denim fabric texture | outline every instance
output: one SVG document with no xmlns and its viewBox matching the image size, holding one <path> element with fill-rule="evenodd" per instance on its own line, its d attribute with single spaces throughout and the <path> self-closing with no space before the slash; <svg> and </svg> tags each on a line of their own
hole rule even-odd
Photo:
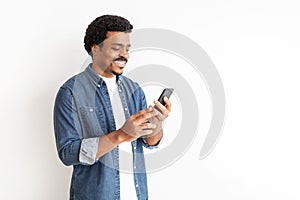
<svg viewBox="0 0 300 200">
<path fill-rule="evenodd" d="M 57 151 L 60 159 L 67 166 L 73 165 L 73 170 L 70 189 L 70 200 L 116 200 L 120 199 L 119 155 L 119 148 L 117 147 L 104 155 L 98 160 L 95 159 L 98 147 L 98 138 L 116 130 L 114 117 L 112 111 L 112 107 L 105 81 L 89 65 L 84 71 L 72 77 L 61 86 L 56 96 L 54 108 L 54 127 Z M 147 108 L 147 105 L 144 93 L 139 85 L 123 75 L 119 75 L 116 80 L 126 119 L 141 110 Z M 148 199 L 148 195 L 146 169 L 143 150 L 143 147 L 150 148 L 155 148 L 160 145 L 150 146 L 141 138 L 132 142 L 135 169 L 134 170 L 134 180 L 137 196 L 139 200 L 144 200 Z"/>
</svg>

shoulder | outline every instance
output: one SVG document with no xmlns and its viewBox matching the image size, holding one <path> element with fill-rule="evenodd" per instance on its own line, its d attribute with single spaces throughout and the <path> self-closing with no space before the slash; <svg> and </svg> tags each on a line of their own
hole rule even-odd
<svg viewBox="0 0 300 200">
<path fill-rule="evenodd" d="M 73 90 L 73 89 L 75 82 L 78 78 L 78 77 L 82 76 L 82 73 L 81 73 L 74 75 L 67 79 L 59 88 L 59 89 L 57 93 L 57 98 L 58 96 L 63 97 L 68 96 L 72 96 Z"/>
<path fill-rule="evenodd" d="M 84 71 L 79 73 L 75 75 L 74 75 L 68 79 L 61 85 L 60 89 L 62 89 L 72 91 L 76 80 L 76 82 L 77 82 L 85 77 L 86 79 L 86 76 L 84 72 Z"/>
</svg>

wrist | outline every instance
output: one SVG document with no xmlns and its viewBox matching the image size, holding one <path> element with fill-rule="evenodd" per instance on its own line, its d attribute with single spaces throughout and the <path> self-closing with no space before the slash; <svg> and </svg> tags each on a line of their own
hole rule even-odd
<svg viewBox="0 0 300 200">
<path fill-rule="evenodd" d="M 123 130 L 119 129 L 117 130 L 116 131 L 116 138 L 118 142 L 119 143 L 123 143 L 121 142 L 127 141 L 125 140 L 129 137 L 128 136 Z"/>
<path fill-rule="evenodd" d="M 148 145 L 152 146 L 156 146 L 162 138 L 163 132 L 162 134 L 162 130 L 156 133 L 152 133 L 154 134 L 149 135 L 145 138 L 142 139 L 147 142 Z"/>
</svg>

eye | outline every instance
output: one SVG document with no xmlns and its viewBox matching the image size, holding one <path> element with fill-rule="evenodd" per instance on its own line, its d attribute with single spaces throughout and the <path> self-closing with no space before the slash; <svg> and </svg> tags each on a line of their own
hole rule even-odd
<svg viewBox="0 0 300 200">
<path fill-rule="evenodd" d="M 113 47 L 112 46 L 112 50 L 117 51 L 121 50 L 119 49 L 121 48 Z"/>
</svg>

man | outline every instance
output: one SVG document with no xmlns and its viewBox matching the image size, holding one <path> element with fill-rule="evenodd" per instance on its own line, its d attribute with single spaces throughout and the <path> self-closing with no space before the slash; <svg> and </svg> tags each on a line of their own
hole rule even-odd
<svg viewBox="0 0 300 200">
<path fill-rule="evenodd" d="M 85 48 L 94 61 L 82 72 L 66 81 L 61 87 L 56 97 L 54 112 L 54 126 L 56 142 L 59 157 L 65 165 L 73 165 L 73 171 L 70 190 L 70 200 L 99 200 L 132 199 L 144 200 L 148 198 L 147 182 L 143 148 L 153 148 L 158 146 L 162 138 L 162 123 L 171 110 L 171 102 L 165 97 L 166 107 L 154 100 L 154 104 L 161 112 L 157 111 L 153 106 L 147 107 L 144 93 L 137 83 L 122 75 L 125 66 L 129 57 L 130 40 L 129 35 L 133 27 L 129 21 L 119 16 L 105 15 L 95 19 L 87 28 L 84 43 Z M 133 173 L 119 173 L 124 166 L 124 171 Z"/>
</svg>

